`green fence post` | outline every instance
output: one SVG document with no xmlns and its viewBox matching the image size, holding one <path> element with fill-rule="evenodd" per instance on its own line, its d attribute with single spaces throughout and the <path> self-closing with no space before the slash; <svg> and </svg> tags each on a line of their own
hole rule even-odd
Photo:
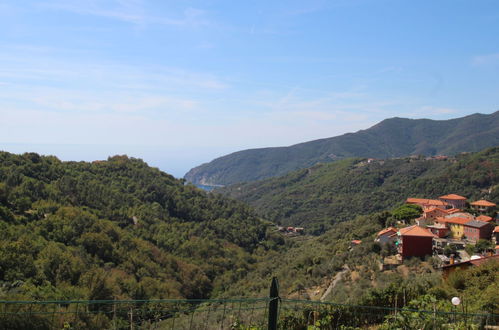
<svg viewBox="0 0 499 330">
<path fill-rule="evenodd" d="M 270 288 L 270 294 L 269 296 L 270 300 L 269 304 L 268 323 L 268 330 L 277 330 L 278 309 L 279 303 L 278 281 L 276 277 L 273 277 L 272 280 Z"/>
</svg>

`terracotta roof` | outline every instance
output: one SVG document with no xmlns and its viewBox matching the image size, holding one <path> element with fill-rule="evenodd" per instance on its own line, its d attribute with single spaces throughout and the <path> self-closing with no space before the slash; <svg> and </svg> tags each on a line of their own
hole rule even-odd
<svg viewBox="0 0 499 330">
<path fill-rule="evenodd" d="M 438 198 L 442 199 L 457 200 L 465 200 L 468 198 L 455 194 L 449 194 L 447 195 L 441 196 Z"/>
<path fill-rule="evenodd" d="M 397 231 L 397 229 L 393 227 L 389 227 L 387 228 L 386 228 L 380 231 L 377 236 L 380 236 L 389 232 L 393 232 L 396 233 Z"/>
<path fill-rule="evenodd" d="M 495 227 L 493 232 L 495 233 L 499 233 L 499 226 L 497 226 Z"/>
<path fill-rule="evenodd" d="M 436 222 L 441 223 L 446 223 L 447 221 L 447 219 L 443 217 L 437 217 L 436 220 Z"/>
<path fill-rule="evenodd" d="M 444 206 L 448 205 L 447 203 L 439 200 L 426 199 L 418 198 L 407 198 L 406 203 L 424 204 L 428 205 L 439 206 Z"/>
<path fill-rule="evenodd" d="M 472 260 L 470 260 L 470 263 L 476 266 L 479 266 L 484 263 L 488 261 L 493 260 L 499 258 L 499 255 L 494 255 L 496 256 L 481 257 L 483 258 Z"/>
<path fill-rule="evenodd" d="M 481 228 L 488 225 L 488 223 L 486 222 L 481 221 L 477 220 L 472 220 L 464 224 L 465 226 L 470 227 L 477 228 Z"/>
<path fill-rule="evenodd" d="M 477 206 L 491 207 L 495 207 L 497 205 L 494 203 L 490 202 L 486 200 L 480 200 L 478 201 L 477 201 L 470 203 L 470 205 Z"/>
<path fill-rule="evenodd" d="M 400 229 L 399 232 L 401 236 L 409 236 L 428 237 L 438 237 L 432 233 L 428 230 L 424 228 L 414 225 L 409 227 L 403 228 Z"/>
<path fill-rule="evenodd" d="M 461 217 L 447 217 L 446 219 L 445 217 L 445 222 L 449 223 L 458 224 L 464 225 L 465 224 L 471 221 L 473 221 L 469 219 L 471 218 Z"/>
<path fill-rule="evenodd" d="M 362 241 L 360 240 L 353 240 L 350 242 L 357 245 L 362 243 Z"/>
<path fill-rule="evenodd" d="M 487 222 L 489 222 L 493 220 L 493 218 L 489 216 L 485 215 L 481 215 L 477 217 L 476 216 L 476 220 Z"/>
<path fill-rule="evenodd" d="M 446 212 L 450 214 L 452 214 L 457 212 L 461 212 L 461 210 L 456 208 L 450 208 L 452 209 L 443 210 Z"/>
</svg>

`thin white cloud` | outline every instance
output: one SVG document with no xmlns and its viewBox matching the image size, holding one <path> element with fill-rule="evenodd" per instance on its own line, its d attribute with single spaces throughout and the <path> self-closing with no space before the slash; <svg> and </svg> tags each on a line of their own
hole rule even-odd
<svg viewBox="0 0 499 330">
<path fill-rule="evenodd" d="M 205 11 L 197 8 L 186 8 L 176 17 L 166 17 L 166 15 L 160 15 L 148 13 L 147 6 L 142 1 L 134 0 L 121 0 L 107 1 L 91 0 L 70 2 L 53 0 L 41 4 L 43 7 L 55 10 L 60 10 L 75 13 L 81 15 L 87 15 L 116 20 L 140 26 L 149 25 L 162 25 L 182 27 L 196 27 L 208 25 L 210 24 Z"/>
<path fill-rule="evenodd" d="M 74 84 L 82 85 L 87 84 L 93 88 L 97 86 L 107 89 L 111 88 L 147 90 L 151 89 L 168 91 L 175 90 L 222 90 L 229 87 L 228 83 L 209 73 L 191 71 L 173 67 L 146 65 L 131 65 L 103 61 L 93 62 L 84 58 L 85 54 L 73 54 L 72 59 L 57 56 L 61 51 L 55 49 L 49 50 L 31 50 L 28 55 L 21 51 L 22 47 L 18 46 L 0 47 L 0 81 L 8 82 L 13 80 L 21 81 L 25 84 L 34 84 L 47 85 L 47 83 L 64 83 L 65 87 Z"/>
<path fill-rule="evenodd" d="M 34 105 L 40 106 L 47 110 L 66 111 L 101 112 L 134 113 L 139 113 L 150 110 L 170 111 L 172 110 L 176 111 L 191 110 L 199 103 L 194 100 L 166 97 L 157 95 L 133 96 L 116 93 L 115 94 L 95 95 L 88 93 L 75 93 L 69 94 L 67 90 L 60 90 L 54 90 L 50 93 L 43 92 L 33 98 L 26 94 L 26 99 L 32 101 Z"/>
<path fill-rule="evenodd" d="M 494 65 L 499 64 L 499 53 L 494 53 L 496 54 L 479 55 L 472 58 L 472 64 L 475 66 L 479 66 Z"/>
</svg>

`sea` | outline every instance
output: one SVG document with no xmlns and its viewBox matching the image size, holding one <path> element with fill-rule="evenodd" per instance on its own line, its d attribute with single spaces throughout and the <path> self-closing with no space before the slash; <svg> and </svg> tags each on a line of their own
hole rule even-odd
<svg viewBox="0 0 499 330">
<path fill-rule="evenodd" d="M 221 186 L 213 186 L 209 185 L 195 184 L 197 187 L 202 189 L 206 191 L 211 191 L 215 189 L 216 188 L 223 187 Z"/>
</svg>

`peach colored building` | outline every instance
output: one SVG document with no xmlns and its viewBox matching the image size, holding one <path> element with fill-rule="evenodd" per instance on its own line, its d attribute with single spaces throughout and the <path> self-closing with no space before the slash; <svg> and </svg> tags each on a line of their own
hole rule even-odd
<svg viewBox="0 0 499 330">
<path fill-rule="evenodd" d="M 486 200 L 481 200 L 477 201 L 470 203 L 471 207 L 480 212 L 487 212 L 492 209 L 496 207 L 496 204 Z"/>
<path fill-rule="evenodd" d="M 440 196 L 439 199 L 440 200 L 450 205 L 455 208 L 460 209 L 464 209 L 466 206 L 466 202 L 467 198 L 456 194 L 447 194 L 449 195 Z"/>
</svg>

